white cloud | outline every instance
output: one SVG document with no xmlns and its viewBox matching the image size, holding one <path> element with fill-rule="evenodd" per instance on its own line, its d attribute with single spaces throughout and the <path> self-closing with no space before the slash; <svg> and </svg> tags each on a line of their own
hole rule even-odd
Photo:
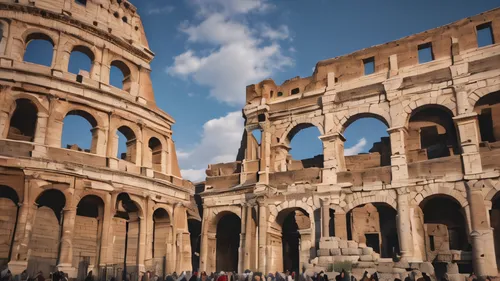
<svg viewBox="0 0 500 281">
<path fill-rule="evenodd" d="M 284 40 L 289 38 L 290 34 L 288 27 L 285 25 L 281 25 L 278 29 L 274 29 L 267 25 L 262 26 L 262 36 L 271 40 Z"/>
<path fill-rule="evenodd" d="M 168 5 L 164 5 L 166 6 L 158 7 L 152 7 L 148 9 L 147 14 L 149 15 L 153 15 L 166 14 L 170 13 L 174 11 L 175 7 Z"/>
<path fill-rule="evenodd" d="M 361 138 L 355 145 L 351 147 L 344 150 L 344 155 L 347 156 L 356 155 L 362 152 L 367 144 L 367 142 L 365 138 Z"/>
<path fill-rule="evenodd" d="M 194 181 L 204 180 L 205 176 L 205 169 L 211 164 L 226 162 L 232 162 L 236 160 L 236 155 L 240 146 L 244 128 L 244 121 L 241 115 L 241 111 L 229 112 L 226 116 L 207 121 L 203 126 L 203 131 L 200 142 L 190 151 L 179 151 L 177 154 L 181 168 L 181 172 L 184 178 Z"/>
<path fill-rule="evenodd" d="M 274 29 L 262 23 L 254 25 L 261 27 L 258 31 L 248 21 L 238 20 L 233 15 L 244 14 L 269 8 L 266 0 L 193 0 L 201 15 L 201 20 L 198 24 L 182 23 L 179 29 L 188 36 L 186 41 L 192 44 L 198 44 L 196 50 L 192 47 L 185 52 L 174 57 L 174 63 L 165 70 L 169 75 L 192 79 L 195 83 L 210 88 L 210 96 L 221 102 L 237 106 L 243 105 L 245 101 L 245 90 L 247 85 L 256 83 L 270 76 L 275 72 L 293 64 L 293 60 L 282 53 L 282 46 L 276 42 L 290 37 L 288 27 L 284 26 Z"/>
</svg>

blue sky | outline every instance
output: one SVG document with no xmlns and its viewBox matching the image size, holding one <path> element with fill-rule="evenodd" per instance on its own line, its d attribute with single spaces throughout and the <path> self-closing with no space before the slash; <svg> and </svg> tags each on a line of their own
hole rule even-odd
<svg viewBox="0 0 500 281">
<path fill-rule="evenodd" d="M 233 161 L 240 144 L 243 127 L 241 112 L 245 97 L 245 86 L 270 77 L 278 83 L 295 76 L 310 76 L 317 61 L 341 55 L 440 26 L 497 7 L 500 2 L 491 0 L 422 0 L 416 1 L 394 0 L 348 0 L 137 0 L 130 0 L 138 9 L 144 24 L 151 49 L 156 55 L 152 65 L 152 76 L 157 104 L 176 119 L 174 135 L 183 176 L 193 180 L 204 179 L 204 171 L 209 163 Z M 375 119 L 362 119 L 352 124 L 345 132 L 348 153 L 366 152 L 371 148 L 371 144 L 387 134 L 385 125 Z M 292 141 L 292 154 L 297 160 L 323 153 L 317 129 L 310 128 L 298 134 Z M 70 127 L 63 138 L 63 143 L 73 143 L 83 140 L 77 134 L 85 124 Z"/>
</svg>

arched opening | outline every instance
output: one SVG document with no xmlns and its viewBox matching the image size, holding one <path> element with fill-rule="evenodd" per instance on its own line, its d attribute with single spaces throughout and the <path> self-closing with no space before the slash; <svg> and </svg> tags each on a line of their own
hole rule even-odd
<svg viewBox="0 0 500 281">
<path fill-rule="evenodd" d="M 160 276 L 163 276 L 167 271 L 167 264 L 168 254 L 172 252 L 172 239 L 173 235 L 175 235 L 172 231 L 171 220 L 169 214 L 164 208 L 160 208 L 155 210 L 153 214 L 153 229 L 152 250 L 153 264 L 155 269 L 156 269 L 155 273 Z"/>
<path fill-rule="evenodd" d="M 252 130 L 249 138 L 247 138 L 248 141 L 246 149 L 246 160 L 249 161 L 255 161 L 260 159 L 261 153 L 260 145 L 262 136 L 261 129 L 260 128 Z"/>
<path fill-rule="evenodd" d="M 190 234 L 190 238 L 192 253 L 191 257 L 192 267 L 192 271 L 196 273 L 199 269 L 200 256 L 201 238 L 201 221 L 194 219 L 188 219 L 188 229 Z"/>
<path fill-rule="evenodd" d="M 148 146 L 150 150 L 149 152 L 152 165 L 152 168 L 157 171 L 161 172 L 162 170 L 162 145 L 159 139 L 155 137 L 153 137 L 149 139 Z"/>
<path fill-rule="evenodd" d="M 80 4 L 78 5 L 86 6 L 87 2 L 87 0 L 75 0 L 75 3 Z"/>
<path fill-rule="evenodd" d="M 31 100 L 27 99 L 17 99 L 16 102 L 16 107 L 14 112 L 11 117 L 9 129 L 8 134 L 8 139 L 18 140 L 23 141 L 33 141 L 35 134 L 37 122 L 38 114 L 38 110 L 35 104 Z"/>
<path fill-rule="evenodd" d="M 42 192 L 39 196 L 36 201 L 38 208 L 36 212 L 32 234 L 29 244 L 29 248 L 31 252 L 28 262 L 28 273 L 31 275 L 41 270 L 46 278 L 50 275 L 49 274 L 57 264 L 60 245 L 62 219 L 62 212 L 66 202 L 65 196 L 61 191 L 54 189 L 49 189 Z"/>
<path fill-rule="evenodd" d="M 217 223 L 216 242 L 216 272 L 224 271 L 229 272 L 234 272 L 238 271 L 238 253 L 240 245 L 241 219 L 235 213 L 227 213 L 222 216 Z"/>
<path fill-rule="evenodd" d="M 100 197 L 93 195 L 87 195 L 80 200 L 77 207 L 77 215 L 75 219 L 75 229 L 80 230 L 74 232 L 73 243 L 73 263 L 77 265 L 77 280 L 84 280 L 90 268 L 96 268 L 99 264 L 99 252 L 103 228 L 104 208 L 104 202 Z"/>
<path fill-rule="evenodd" d="M 23 59 L 26 62 L 33 63 L 50 67 L 52 64 L 54 48 L 54 42 L 49 36 L 42 33 L 32 33 L 26 37 L 25 42 L 25 51 Z"/>
<path fill-rule="evenodd" d="M 122 89 L 129 92 L 130 88 L 131 76 L 131 72 L 129 68 L 125 63 L 121 61 L 115 60 L 110 65 L 110 85 Z"/>
<path fill-rule="evenodd" d="M 19 196 L 15 190 L 7 186 L 0 185 L 0 254 L 0 267 L 2 268 L 7 265 L 11 258 L 13 241 L 17 223 L 18 211 Z"/>
<path fill-rule="evenodd" d="M 93 52 L 88 48 L 84 46 L 75 46 L 72 51 L 70 55 L 69 63 L 68 67 L 68 71 L 86 78 L 90 78 L 90 74 L 93 62 L 95 58 Z M 80 82 L 82 81 L 80 76 Z"/>
<path fill-rule="evenodd" d="M 348 171 L 364 170 L 370 168 L 386 166 L 390 166 L 391 162 L 391 148 L 389 136 L 387 132 L 388 126 L 386 121 L 381 117 L 371 114 L 361 114 L 350 117 L 344 125 L 343 134 L 346 140 L 344 144 L 344 151 L 346 167 Z M 366 131 L 369 127 L 369 133 Z"/>
<path fill-rule="evenodd" d="M 289 208 L 281 211 L 276 218 L 276 224 L 272 225 L 272 226 L 276 232 L 281 234 L 281 237 L 277 237 L 273 238 L 273 246 L 270 255 L 272 258 L 276 260 L 276 266 L 279 268 L 274 268 L 272 271 L 276 270 L 281 272 L 288 271 L 297 273 L 302 272 L 303 263 L 309 259 L 309 248 L 305 249 L 302 245 L 302 243 L 312 245 L 314 245 L 312 238 L 311 220 L 308 213 L 304 210 L 300 208 Z"/>
<path fill-rule="evenodd" d="M 118 277 L 118 279 L 125 280 L 128 278 L 131 281 L 138 281 L 138 257 L 139 231 L 141 222 L 140 217 L 142 214 L 138 204 L 126 193 L 120 193 L 117 198 L 116 205 L 116 213 L 112 221 L 112 227 L 114 232 L 113 251 L 113 263 L 117 265 L 117 269 L 114 277 Z"/>
<path fill-rule="evenodd" d="M 426 236 L 428 246 L 427 251 L 431 253 L 437 253 L 441 251 L 456 250 L 467 250 L 471 248 L 468 242 L 466 229 L 466 219 L 463 208 L 461 206 L 455 199 L 445 195 L 435 195 L 426 198 L 419 204 L 424 214 L 424 222 L 426 230 Z"/>
<path fill-rule="evenodd" d="M 319 138 L 321 134 L 319 130 L 312 124 L 308 123 L 304 123 L 296 126 L 290 131 L 287 137 L 287 142 L 289 145 L 289 150 L 286 158 L 288 170 L 296 170 L 308 168 L 323 168 L 323 145 Z"/>
<path fill-rule="evenodd" d="M 96 153 L 98 132 L 93 129 L 97 127 L 97 122 L 93 116 L 87 112 L 80 110 L 74 110 L 67 113 L 67 114 L 63 121 L 62 139 L 63 147 L 73 150 L 85 152 Z"/>
<path fill-rule="evenodd" d="M 500 193 L 498 193 L 493 197 L 492 202 L 492 207 L 490 213 L 490 224 L 493 229 L 493 235 L 495 248 L 495 252 L 496 260 L 498 268 L 500 268 Z"/>
<path fill-rule="evenodd" d="M 474 110 L 478 115 L 478 120 L 480 132 L 480 137 L 482 142 L 486 142 L 490 144 L 483 144 L 482 147 L 497 148 L 497 144 L 496 146 L 495 143 L 500 141 L 500 90 L 489 94 L 479 99 L 475 105 Z"/>
<path fill-rule="evenodd" d="M 369 247 L 370 247 L 383 258 L 392 258 L 399 254 L 399 243 L 396 220 L 397 211 L 391 206 L 386 203 L 369 203 L 356 207 L 347 213 L 348 239 L 353 240 L 359 243 L 364 243 Z"/>
<path fill-rule="evenodd" d="M 137 142 L 135 134 L 132 129 L 126 126 L 122 126 L 117 129 L 118 141 L 118 158 L 129 162 L 136 163 L 136 156 Z"/>
<path fill-rule="evenodd" d="M 408 163 L 456 155 L 460 153 L 457 139 L 457 135 L 452 112 L 442 106 L 434 105 L 430 105 L 417 108 L 413 111 L 409 120 L 407 142 L 407 153 Z"/>
</svg>

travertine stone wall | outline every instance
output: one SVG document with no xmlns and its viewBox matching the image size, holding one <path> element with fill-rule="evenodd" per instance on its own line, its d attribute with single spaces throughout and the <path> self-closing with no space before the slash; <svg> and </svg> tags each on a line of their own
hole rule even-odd
<svg viewBox="0 0 500 281">
<path fill-rule="evenodd" d="M 211 271 L 218 267 L 213 262 L 217 252 L 213 230 L 219 219 L 211 212 L 240 214 L 250 207 L 256 214 L 250 222 L 242 217 L 241 235 L 248 239 L 255 230 L 257 245 L 241 244 L 240 249 L 246 255 L 230 257 L 239 261 L 239 268 L 270 272 L 283 269 L 289 257 L 283 258 L 283 225 L 279 215 L 300 209 L 309 219 L 309 226 L 294 233 L 301 246 L 299 257 L 293 257 L 294 271 L 326 269 L 334 263 L 346 260 L 353 262 L 354 273 L 359 279 L 365 270 L 383 272 L 383 280 L 405 279 L 408 269 L 423 271 L 438 279 L 444 276 L 443 266 L 449 278 L 460 278 L 470 270 L 480 275 L 497 275 L 500 252 L 496 223 L 500 185 L 498 138 L 500 95 L 500 33 L 499 8 L 437 28 L 342 56 L 318 62 L 311 77 L 295 77 L 278 86 L 271 78 L 247 87 L 243 114 L 246 121 L 240 156 L 235 163 L 209 164 L 203 197 L 204 215 L 199 269 Z M 376 118 L 386 125 L 389 137 L 375 143 L 367 154 L 348 156 L 344 153 L 345 131 L 351 124 L 364 117 Z M 323 154 L 310 159 L 293 159 L 290 154 L 291 141 L 296 134 L 308 127 L 317 127 L 323 147 Z M 366 245 L 366 234 L 379 235 L 380 251 L 374 256 L 367 253 L 377 250 Z M 418 49 L 423 44 L 431 47 L 432 61 L 419 62 Z M 491 34 L 492 44 L 484 45 L 476 39 L 478 32 L 485 30 Z M 366 58 L 374 61 L 375 72 L 365 75 L 363 62 Z M 261 140 L 254 139 L 253 130 L 261 130 Z M 449 247 L 459 241 L 459 250 Z M 248 254 L 257 261 L 248 263 Z M 334 229 L 335 237 L 330 237 L 330 228 Z"/>
<path fill-rule="evenodd" d="M 156 106 L 150 75 L 154 54 L 149 48 L 139 13 L 129 1 L 88 0 L 85 6 L 73 0 L 0 0 L 0 23 L 3 34 L 0 43 L 0 201 L 17 207 L 1 214 L 0 258 L 15 275 L 28 268 L 32 271 L 41 269 L 46 278 L 55 269 L 67 272 L 70 278 L 83 278 L 91 269 L 98 280 L 123 279 L 125 261 L 130 281 L 138 281 L 147 270 L 159 274 L 192 270 L 188 219 L 200 220 L 194 200 L 194 186 L 181 177 L 172 136 L 173 118 Z M 75 145 L 62 143 L 65 118 L 70 115 L 77 115 L 88 121 L 92 128 L 88 135 L 92 142 L 86 150 Z M 46 66 L 24 61 L 24 57 L 32 40 L 47 40 L 53 47 L 51 64 Z M 69 63 L 74 50 L 87 54 L 91 62 L 91 70 L 69 73 Z M 168 226 L 158 226 L 162 230 L 168 228 L 172 234 L 155 237 L 154 211 L 160 208 L 166 210 L 170 219 Z M 113 65 L 124 74 L 123 86 L 119 88 L 110 85 L 110 70 Z M 118 131 L 126 136 L 127 150 L 124 156 L 118 154 Z M 157 264 L 167 255 L 165 268 Z M 152 245 L 158 250 L 153 260 Z M 58 213 L 59 221 L 55 217 L 54 212 Z"/>
</svg>

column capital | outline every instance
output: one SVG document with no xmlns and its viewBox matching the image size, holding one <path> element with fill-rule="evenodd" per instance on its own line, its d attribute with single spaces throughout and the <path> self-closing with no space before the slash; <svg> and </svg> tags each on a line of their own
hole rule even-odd
<svg viewBox="0 0 500 281">
<path fill-rule="evenodd" d="M 326 199 L 321 199 L 321 205 L 322 207 L 326 207 L 330 205 L 331 201 L 329 198 L 324 198 Z"/>
<path fill-rule="evenodd" d="M 461 114 L 452 118 L 456 123 L 463 121 L 469 121 L 475 119 L 476 119 L 478 114 L 475 112 L 471 112 L 467 113 Z"/>
<path fill-rule="evenodd" d="M 407 133 L 408 133 L 408 128 L 407 130 L 406 126 L 397 126 L 389 128 L 388 127 L 387 132 L 390 134 L 396 132 L 404 131 L 402 132 Z"/>
</svg>

